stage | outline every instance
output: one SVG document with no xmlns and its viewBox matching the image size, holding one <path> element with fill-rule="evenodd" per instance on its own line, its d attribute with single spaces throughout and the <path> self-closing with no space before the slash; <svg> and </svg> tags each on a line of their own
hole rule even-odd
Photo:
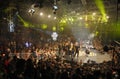
<svg viewBox="0 0 120 79">
<path fill-rule="evenodd" d="M 85 53 L 85 49 L 84 48 L 79 51 L 79 56 L 77 57 L 78 56 L 73 57 L 73 61 L 78 62 L 78 63 L 82 61 L 82 63 L 88 63 L 88 60 L 98 63 L 101 63 L 105 61 L 110 61 L 111 59 L 110 55 L 106 52 L 102 53 L 101 53 L 98 51 L 94 49 L 91 49 L 89 54 L 87 54 Z M 67 56 L 65 57 L 67 61 L 68 60 L 71 61 L 71 59 L 72 61 L 71 56 Z"/>
</svg>

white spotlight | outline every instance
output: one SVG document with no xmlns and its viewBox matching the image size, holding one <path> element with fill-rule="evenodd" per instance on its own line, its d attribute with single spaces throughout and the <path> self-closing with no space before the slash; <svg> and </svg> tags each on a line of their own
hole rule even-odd
<svg viewBox="0 0 120 79">
<path fill-rule="evenodd" d="M 48 18 L 51 18 L 51 15 L 48 15 Z"/>
<path fill-rule="evenodd" d="M 91 15 L 95 16 L 97 14 L 95 12 Z"/>
<path fill-rule="evenodd" d="M 54 17 L 54 19 L 57 19 L 57 17 Z"/>
<path fill-rule="evenodd" d="M 43 13 L 41 11 L 40 16 L 43 16 Z"/>
<path fill-rule="evenodd" d="M 109 16 L 105 17 L 108 19 L 109 19 Z"/>
<path fill-rule="evenodd" d="M 27 11 L 31 14 L 34 14 L 35 12 L 35 10 L 33 9 L 29 9 L 29 11 Z"/>
<path fill-rule="evenodd" d="M 58 8 L 57 4 L 56 6 L 55 4 L 53 7 L 54 10 L 57 10 Z"/>
</svg>

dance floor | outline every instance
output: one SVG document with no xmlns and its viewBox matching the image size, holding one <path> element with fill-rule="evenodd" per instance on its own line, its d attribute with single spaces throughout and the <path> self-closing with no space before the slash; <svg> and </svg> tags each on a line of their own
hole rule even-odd
<svg viewBox="0 0 120 79">
<path fill-rule="evenodd" d="M 110 61 L 111 59 L 110 55 L 106 53 L 103 54 L 94 49 L 91 49 L 89 54 L 88 55 L 86 54 L 84 49 L 83 49 L 79 51 L 79 56 L 78 57 L 76 56 L 72 59 L 77 62 L 81 62 L 82 60 L 83 63 L 87 63 L 88 59 L 89 60 L 93 61 L 97 63 L 102 63 L 104 61 Z M 71 60 L 70 57 L 68 57 L 65 59 Z"/>
</svg>

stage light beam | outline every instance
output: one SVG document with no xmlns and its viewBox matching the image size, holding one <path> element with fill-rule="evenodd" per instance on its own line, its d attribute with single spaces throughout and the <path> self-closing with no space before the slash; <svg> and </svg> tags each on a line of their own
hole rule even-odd
<svg viewBox="0 0 120 79">
<path fill-rule="evenodd" d="M 102 15 L 102 20 L 103 22 L 107 22 L 106 14 L 105 7 L 103 1 L 104 0 L 95 0 L 95 3 L 100 11 Z"/>
<path fill-rule="evenodd" d="M 29 27 L 30 24 L 23 19 L 20 15 L 17 15 L 18 17 L 25 27 Z"/>
</svg>

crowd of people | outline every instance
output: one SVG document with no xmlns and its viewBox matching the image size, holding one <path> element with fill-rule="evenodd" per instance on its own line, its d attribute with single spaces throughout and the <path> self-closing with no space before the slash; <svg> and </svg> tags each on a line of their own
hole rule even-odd
<svg viewBox="0 0 120 79">
<path fill-rule="evenodd" d="M 87 63 L 83 63 L 82 61 L 78 62 L 72 60 L 75 56 L 79 57 L 79 49 L 83 48 L 82 47 L 81 44 L 82 46 L 81 42 L 77 42 L 74 40 L 72 40 L 69 38 L 66 39 L 61 39 L 57 41 L 47 41 L 43 43 L 41 42 L 39 46 L 31 43 L 29 43 L 30 45 L 23 43 L 22 45 L 18 45 L 17 43 L 13 41 L 6 44 L 1 44 L 0 47 L 0 79 L 119 79 L 120 77 L 120 63 L 119 65 L 120 59 L 120 49 L 119 45 L 113 44 L 107 45 L 107 51 L 105 50 L 106 48 L 100 49 L 103 50 L 111 55 L 111 61 L 105 61 L 101 63 L 91 62 L 87 61 Z M 70 56 L 71 60 L 70 61 L 66 60 L 66 59 L 65 55 Z"/>
</svg>

